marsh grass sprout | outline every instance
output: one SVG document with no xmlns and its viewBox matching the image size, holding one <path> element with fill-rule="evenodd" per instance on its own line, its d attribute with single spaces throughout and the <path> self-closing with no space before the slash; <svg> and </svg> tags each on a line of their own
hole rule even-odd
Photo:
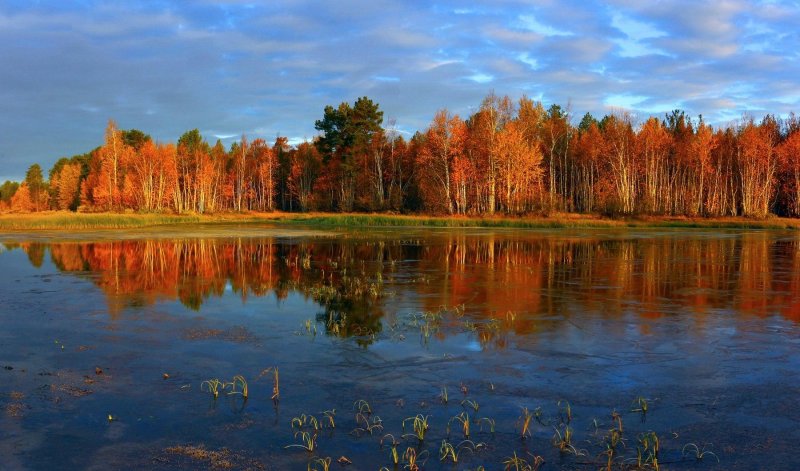
<svg viewBox="0 0 800 471">
<path fill-rule="evenodd" d="M 542 456 L 529 454 L 533 460 L 530 462 L 517 455 L 516 451 L 514 451 L 512 456 L 505 458 L 502 463 L 505 471 L 537 471 L 545 461 Z"/>
<path fill-rule="evenodd" d="M 424 465 L 426 460 L 429 452 L 425 450 L 420 453 L 418 453 L 416 449 L 412 447 L 407 447 L 406 451 L 403 454 L 404 469 L 411 471 L 418 471 L 422 468 L 419 466 Z M 421 465 L 419 464 L 421 459 Z"/>
<path fill-rule="evenodd" d="M 323 458 L 317 458 L 311 461 L 308 465 L 308 471 L 329 471 L 332 460 L 332 457 L 327 457 Z M 316 466 L 318 465 L 322 467 L 319 470 Z"/>
<path fill-rule="evenodd" d="M 466 412 L 461 412 L 461 413 L 453 417 L 448 421 L 447 426 L 447 435 L 450 435 L 451 428 L 451 424 L 455 422 L 460 423 L 460 427 L 465 438 L 468 439 L 470 436 L 470 423 L 471 425 L 469 414 Z"/>
<path fill-rule="evenodd" d="M 685 457 L 689 455 L 689 454 L 693 455 L 695 459 L 699 461 L 704 459 L 705 456 L 713 456 L 719 464 L 719 458 L 716 454 L 706 448 L 712 445 L 710 444 L 704 445 L 701 449 L 696 443 L 689 443 L 683 446 L 682 455 Z"/>
<path fill-rule="evenodd" d="M 240 394 L 244 399 L 248 399 L 248 385 L 246 379 L 241 375 L 236 375 L 231 382 L 223 384 L 223 389 L 230 387 L 231 391 L 227 393 L 230 395 L 235 394 Z M 237 384 L 240 387 L 237 391 Z"/>
<path fill-rule="evenodd" d="M 383 430 L 382 420 L 378 415 L 370 417 L 370 416 L 359 413 L 356 416 L 356 423 L 357 427 L 351 432 L 353 435 L 360 436 L 365 433 L 372 435 L 376 432 L 379 432 Z M 364 424 L 361 426 L 357 426 L 362 423 Z"/>
<path fill-rule="evenodd" d="M 288 445 L 283 448 L 287 448 L 286 449 L 295 447 L 303 449 L 309 453 L 313 453 L 316 449 L 317 445 L 316 440 L 317 440 L 317 436 L 316 432 L 312 433 L 307 432 L 303 431 L 298 431 L 294 433 L 295 440 L 299 435 L 300 439 L 300 443 Z"/>
<path fill-rule="evenodd" d="M 467 406 L 471 408 L 475 411 L 473 412 L 478 412 L 479 408 L 479 404 L 475 401 L 473 400 L 465 399 L 463 400 L 462 400 L 460 405 L 463 407 Z"/>
<path fill-rule="evenodd" d="M 479 426 L 482 432 L 483 430 L 483 423 L 489 424 L 488 425 L 490 434 L 494 434 L 495 433 L 495 429 L 496 423 L 494 419 L 487 417 L 481 417 L 476 422 Z"/>
<path fill-rule="evenodd" d="M 406 431 L 406 422 L 411 422 L 412 426 L 413 434 L 406 434 L 402 436 L 411 436 L 417 438 L 420 442 L 424 441 L 426 433 L 429 428 L 428 422 L 429 416 L 423 416 L 421 413 L 413 417 L 409 417 L 403 420 L 402 425 L 403 431 Z"/>
<path fill-rule="evenodd" d="M 221 387 L 224 389 L 224 383 L 218 379 L 214 378 L 209 380 L 203 381 L 200 386 L 201 391 L 206 391 L 212 394 L 215 400 L 219 395 L 219 391 Z"/>
<path fill-rule="evenodd" d="M 520 431 L 520 436 L 523 440 L 527 437 L 532 437 L 532 432 L 530 427 L 532 419 L 534 418 L 534 414 L 530 413 L 527 407 L 523 407 L 522 414 L 517 421 L 519 425 Z"/>
<path fill-rule="evenodd" d="M 357 414 L 368 415 L 372 414 L 372 408 L 366 400 L 360 399 L 355 401 L 353 407 L 355 411 L 356 409 Z"/>
<path fill-rule="evenodd" d="M 571 423 L 572 417 L 571 405 L 570 405 L 569 401 L 564 400 L 560 400 L 557 404 L 559 408 L 559 414 L 562 425 L 563 424 L 569 425 Z"/>
</svg>

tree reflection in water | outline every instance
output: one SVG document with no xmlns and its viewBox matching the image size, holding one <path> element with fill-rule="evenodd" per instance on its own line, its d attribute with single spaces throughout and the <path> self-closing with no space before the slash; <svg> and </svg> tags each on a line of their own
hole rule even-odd
<svg viewBox="0 0 800 471">
<path fill-rule="evenodd" d="M 316 319 L 329 335 L 356 336 L 363 344 L 397 322 L 395 297 L 413 301 L 421 311 L 435 312 L 463 305 L 463 311 L 451 311 L 449 325 L 476 331 L 481 344 L 493 341 L 502 346 L 504 333 L 530 334 L 549 327 L 559 319 L 579 318 L 588 311 L 609 319 L 633 314 L 647 318 L 688 315 L 699 328 L 710 311 L 724 310 L 743 315 L 781 315 L 795 322 L 800 321 L 800 239 L 767 232 L 728 234 L 602 236 L 593 234 L 574 236 L 541 233 L 481 235 L 455 232 L 405 240 L 363 237 L 286 239 L 272 238 L 152 240 L 4 244 L 7 249 L 21 248 L 35 267 L 41 266 L 47 250 L 57 269 L 87 277 L 105 293 L 110 316 L 119 316 L 124 308 L 178 299 L 188 308 L 199 311 L 207 298 L 222 296 L 228 287 L 245 301 L 272 293 L 280 300 L 295 292 L 323 307 Z M 432 335 L 447 335 L 448 329 L 438 326 Z"/>
</svg>

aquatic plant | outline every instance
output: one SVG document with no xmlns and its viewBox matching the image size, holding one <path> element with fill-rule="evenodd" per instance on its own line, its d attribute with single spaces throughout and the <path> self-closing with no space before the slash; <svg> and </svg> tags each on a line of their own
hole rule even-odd
<svg viewBox="0 0 800 471">
<path fill-rule="evenodd" d="M 315 324 L 314 324 L 312 319 L 308 319 L 304 321 L 304 326 L 307 334 L 309 335 L 316 336 L 317 332 L 317 329 Z"/>
<path fill-rule="evenodd" d="M 356 416 L 356 424 L 357 426 L 351 433 L 357 436 L 367 433 L 373 435 L 375 431 L 379 432 L 383 430 L 382 419 L 378 416 L 374 416 L 370 418 L 366 415 L 359 413 Z M 363 422 L 363 426 L 358 426 L 358 425 Z"/>
<path fill-rule="evenodd" d="M 584 453 L 576 448 L 575 447 L 572 442 L 573 434 L 573 430 L 570 426 L 562 424 L 562 428 L 554 427 L 554 434 L 552 440 L 553 445 L 557 447 L 561 453 L 571 453 L 577 456 L 583 455 Z"/>
<path fill-rule="evenodd" d="M 332 410 L 327 410 L 322 413 L 324 418 L 327 419 L 328 427 L 331 428 L 335 428 L 335 420 L 336 410 L 334 409 L 330 409 Z"/>
<path fill-rule="evenodd" d="M 460 405 L 464 408 L 465 405 L 471 408 L 476 412 L 478 412 L 479 408 L 479 403 L 478 405 L 477 401 L 465 399 L 463 400 L 462 400 Z"/>
<path fill-rule="evenodd" d="M 474 453 L 479 449 L 486 446 L 482 443 L 476 444 L 470 440 L 465 440 L 455 446 L 446 440 L 442 440 L 439 452 L 440 456 L 440 461 L 445 461 L 449 459 L 454 464 L 458 463 L 460 455 L 463 451 L 467 451 Z"/>
<path fill-rule="evenodd" d="M 420 465 L 419 463 L 421 459 L 423 466 L 428 454 L 427 450 L 425 450 L 421 453 L 418 454 L 416 449 L 412 447 L 408 447 L 403 455 L 404 469 L 411 471 L 420 471 Z"/>
<path fill-rule="evenodd" d="M 640 466 L 645 465 L 649 465 L 656 471 L 660 469 L 658 460 L 659 456 L 659 439 L 656 433 L 651 431 L 638 436 L 639 444 L 637 447 L 637 461 Z"/>
<path fill-rule="evenodd" d="M 361 414 L 366 415 L 372 414 L 372 410 L 369 404 L 366 400 L 360 399 L 354 402 L 354 408 L 357 412 L 357 414 Z"/>
<path fill-rule="evenodd" d="M 241 375 L 236 375 L 231 382 L 223 384 L 223 390 L 230 386 L 231 390 L 228 394 L 240 394 L 244 399 L 248 399 L 248 385 L 246 379 Z M 240 385 L 240 389 L 238 391 L 236 385 Z"/>
<path fill-rule="evenodd" d="M 429 428 L 428 421 L 429 416 L 424 416 L 421 414 L 415 415 L 417 416 L 407 418 L 403 420 L 402 425 L 403 431 L 405 431 L 407 422 L 411 422 L 412 426 L 413 434 L 405 434 L 402 436 L 409 436 L 416 437 L 420 442 L 424 441 L 425 435 Z"/>
<path fill-rule="evenodd" d="M 400 443 L 392 434 L 387 434 L 382 437 L 380 442 L 380 446 L 383 447 L 384 442 L 387 438 L 391 439 L 389 443 L 390 445 L 390 457 L 392 464 L 396 466 L 399 464 L 400 458 L 397 449 Z"/>
<path fill-rule="evenodd" d="M 200 386 L 202 392 L 205 388 L 205 390 L 211 393 L 215 399 L 218 397 L 220 388 L 221 386 L 224 390 L 224 383 L 218 379 L 214 378 L 209 380 L 203 381 Z"/>
<path fill-rule="evenodd" d="M 526 436 L 528 437 L 532 437 L 532 433 L 530 427 L 534 415 L 530 413 L 527 407 L 523 407 L 522 414 L 518 419 L 517 422 L 519 424 L 520 432 L 520 437 L 524 440 Z"/>
<path fill-rule="evenodd" d="M 572 415 L 571 406 L 569 401 L 563 400 L 559 400 L 557 404 L 559 408 L 559 416 L 562 424 L 569 425 L 572 419 Z"/>
<path fill-rule="evenodd" d="M 461 412 L 461 413 L 453 417 L 448 421 L 447 426 L 447 434 L 449 437 L 451 429 L 451 425 L 453 422 L 457 422 L 461 424 L 461 429 L 465 438 L 469 438 L 470 434 L 470 418 L 468 412 Z"/>
<path fill-rule="evenodd" d="M 703 445 L 702 449 L 697 444 L 693 443 L 689 443 L 683 446 L 682 452 L 682 456 L 686 457 L 691 453 L 697 461 L 703 460 L 705 456 L 709 455 L 714 457 L 719 464 L 719 458 L 716 454 L 711 451 L 705 449 L 712 444 Z"/>
<path fill-rule="evenodd" d="M 291 423 L 291 427 L 300 430 L 308 429 L 309 428 L 316 433 L 321 429 L 319 422 L 315 416 L 302 414 L 300 416 L 292 418 Z"/>
<path fill-rule="evenodd" d="M 277 405 L 279 401 L 280 397 L 279 376 L 279 371 L 277 366 L 275 366 L 262 370 L 257 379 L 259 379 L 264 376 L 265 376 L 271 372 L 273 375 L 273 393 L 271 397 L 272 401 Z"/>
<path fill-rule="evenodd" d="M 623 431 L 623 427 L 621 414 L 620 414 L 614 410 L 611 415 L 612 421 L 617 423 L 617 429 L 621 434 Z"/>
<path fill-rule="evenodd" d="M 648 402 L 646 398 L 639 396 L 633 401 L 633 405 L 630 412 L 642 412 L 643 414 L 647 413 L 648 409 Z"/>
<path fill-rule="evenodd" d="M 493 434 L 495 433 L 495 426 L 496 424 L 494 419 L 487 417 L 480 417 L 476 422 L 480 427 L 482 432 L 483 430 L 483 425 L 482 425 L 484 422 L 488 424 L 490 433 Z"/>
<path fill-rule="evenodd" d="M 323 458 L 317 458 L 309 462 L 307 470 L 310 471 L 329 471 L 332 460 L 331 457 L 327 457 Z M 321 469 L 317 469 L 316 465 L 320 465 Z"/>
<path fill-rule="evenodd" d="M 529 454 L 532 458 L 532 462 L 529 462 L 523 458 L 519 457 L 514 450 L 512 457 L 508 457 L 502 462 L 505 471 L 537 471 L 545 461 L 542 456 Z"/>
<path fill-rule="evenodd" d="M 439 396 L 441 401 L 444 405 L 448 403 L 448 396 L 447 387 L 443 386 L 441 390 L 440 396 Z"/>
<path fill-rule="evenodd" d="M 307 432 L 303 431 L 297 431 L 294 435 L 295 440 L 299 435 L 300 439 L 300 443 L 288 445 L 283 448 L 287 448 L 286 449 L 295 447 L 304 449 L 309 453 L 313 453 L 317 446 L 317 436 L 316 432 L 312 433 Z"/>
<path fill-rule="evenodd" d="M 624 445 L 624 440 L 621 432 L 617 429 L 611 429 L 604 439 L 606 449 L 600 454 L 601 456 L 606 455 L 606 471 L 611 471 L 615 459 L 618 455 L 617 449 L 619 445 Z"/>
</svg>

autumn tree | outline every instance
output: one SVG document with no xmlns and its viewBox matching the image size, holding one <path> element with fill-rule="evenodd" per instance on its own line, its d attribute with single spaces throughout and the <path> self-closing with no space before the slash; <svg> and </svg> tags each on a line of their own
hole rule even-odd
<svg viewBox="0 0 800 471">
<path fill-rule="evenodd" d="M 544 157 L 546 161 L 548 178 L 549 204 L 550 208 L 566 209 L 565 202 L 570 199 L 569 179 L 572 173 L 569 158 L 569 146 L 572 129 L 569 122 L 569 112 L 558 105 L 553 104 L 548 109 L 541 126 L 541 141 Z"/>
<path fill-rule="evenodd" d="M 474 148 L 481 157 L 475 164 L 475 169 L 485 173 L 487 182 L 486 193 L 486 204 L 485 211 L 489 214 L 493 214 L 496 208 L 496 197 L 499 166 L 497 140 L 498 134 L 503 128 L 514 116 L 514 105 L 508 96 L 499 97 L 492 92 L 482 101 L 479 112 L 470 119 L 474 122 L 472 137 L 477 144 Z"/>
<path fill-rule="evenodd" d="M 542 173 L 542 156 L 540 147 L 532 144 L 525 139 L 523 122 L 515 120 L 508 123 L 498 134 L 496 145 L 496 153 L 498 157 L 498 176 L 501 183 L 502 192 L 500 200 L 507 213 L 521 212 L 531 209 L 534 201 L 535 190 L 539 185 Z"/>
<path fill-rule="evenodd" d="M 105 133 L 105 143 L 99 150 L 97 156 L 99 160 L 99 168 L 97 168 L 97 185 L 93 188 L 92 199 L 96 205 L 110 211 L 118 209 L 121 204 L 124 173 L 122 165 L 132 157 L 133 149 L 125 143 L 122 132 L 118 129 L 116 124 L 113 120 L 109 120 Z"/>
<path fill-rule="evenodd" d="M 619 211 L 626 214 L 632 213 L 635 209 L 637 186 L 637 174 L 633 148 L 635 135 L 632 128 L 631 115 L 625 112 L 605 116 L 601 124 L 606 142 L 604 148 L 604 158 L 611 170 L 611 175 L 616 193 L 616 198 Z"/>
<path fill-rule="evenodd" d="M 52 176 L 50 184 L 57 188 L 56 195 L 55 208 L 62 210 L 76 210 L 79 203 L 81 175 L 81 164 L 78 162 L 69 162 L 60 167 L 60 171 L 55 175 L 55 183 Z"/>
<path fill-rule="evenodd" d="M 651 117 L 642 125 L 636 137 L 636 149 L 638 162 L 642 169 L 642 200 L 641 205 L 644 212 L 653 213 L 663 213 L 667 210 L 666 206 L 669 200 L 670 171 L 669 158 L 672 140 L 671 135 L 659 119 Z"/>
<path fill-rule="evenodd" d="M 768 116 L 758 125 L 751 119 L 744 123 L 738 134 L 737 159 L 738 173 L 741 195 L 741 211 L 743 216 L 756 216 L 763 217 L 768 213 L 773 191 L 776 162 L 774 151 L 777 125 L 772 118 Z"/>
<path fill-rule="evenodd" d="M 466 137 L 466 124 L 457 116 L 451 116 L 445 108 L 437 112 L 425 135 L 425 143 L 421 151 L 419 165 L 422 171 L 420 175 L 423 180 L 428 205 L 434 210 L 445 210 L 449 215 L 454 212 L 452 188 L 452 180 L 453 160 L 463 151 L 463 147 Z"/>
<path fill-rule="evenodd" d="M 576 188 L 574 189 L 576 210 L 583 212 L 591 212 L 595 210 L 596 200 L 596 183 L 599 179 L 601 174 L 602 157 L 605 151 L 605 139 L 599 128 L 599 122 L 588 112 L 582 119 L 573 138 L 575 142 L 572 146 L 577 169 Z"/>
<path fill-rule="evenodd" d="M 34 211 L 35 207 L 33 202 L 31 196 L 27 183 L 23 182 L 11 198 L 10 206 L 12 211 L 17 212 L 29 212 Z"/>
<path fill-rule="evenodd" d="M 289 182 L 289 187 L 293 198 L 297 199 L 301 211 L 308 211 L 311 207 L 312 200 L 315 184 L 322 167 L 322 159 L 316 147 L 306 141 L 297 146 L 297 148 L 291 155 L 291 161 L 292 163 Z"/>
<path fill-rule="evenodd" d="M 800 216 L 800 130 L 793 130 L 783 142 L 779 146 L 777 150 L 781 165 L 788 177 L 786 192 L 788 199 L 788 210 L 791 215 Z"/>
</svg>

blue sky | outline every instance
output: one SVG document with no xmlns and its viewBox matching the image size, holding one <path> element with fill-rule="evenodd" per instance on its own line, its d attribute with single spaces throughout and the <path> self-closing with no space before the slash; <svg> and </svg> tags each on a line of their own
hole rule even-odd
<svg viewBox="0 0 800 471">
<path fill-rule="evenodd" d="M 632 110 L 640 119 L 679 108 L 721 125 L 748 113 L 756 116 L 800 110 L 800 6 L 798 2 L 750 1 L 494 1 L 450 2 L 406 1 L 181 1 L 4 1 L 0 2 L 0 180 L 21 179 L 30 163 L 40 162 L 46 171 L 59 157 L 85 152 L 101 144 L 106 120 L 114 118 L 122 129 L 139 128 L 161 141 L 173 141 L 185 131 L 197 127 L 210 143 L 221 137 L 226 145 L 243 134 L 273 140 L 278 133 L 296 141 L 315 136 L 313 122 L 321 117 L 324 106 L 369 95 L 405 131 L 423 130 L 441 107 L 467 117 L 491 90 L 517 98 L 524 94 L 546 103 L 569 104 L 576 120 L 587 111 L 599 116 L 618 106 Z"/>
</svg>

